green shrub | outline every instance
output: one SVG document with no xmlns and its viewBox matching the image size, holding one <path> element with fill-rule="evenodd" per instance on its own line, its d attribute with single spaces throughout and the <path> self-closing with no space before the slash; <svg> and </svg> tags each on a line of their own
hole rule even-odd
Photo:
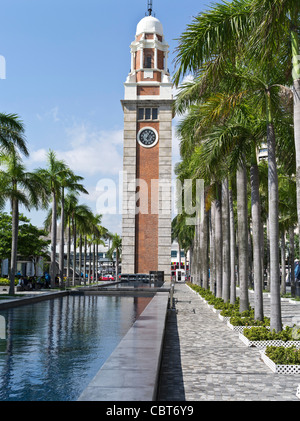
<svg viewBox="0 0 300 421">
<path fill-rule="evenodd" d="M 221 316 L 226 317 L 231 317 L 233 314 L 233 309 L 231 308 L 224 308 L 220 313 Z"/>
<path fill-rule="evenodd" d="M 238 298 L 234 305 L 227 303 L 227 306 L 222 310 L 220 314 L 225 317 L 232 317 L 236 316 L 241 317 L 250 317 L 254 318 L 254 309 L 249 306 L 249 310 L 247 310 L 241 313 L 239 311 L 239 300 Z"/>
<path fill-rule="evenodd" d="M 227 308 L 228 308 L 228 303 L 225 303 L 222 299 L 222 303 L 221 301 L 215 304 L 214 308 L 217 310 L 223 310 Z"/>
<path fill-rule="evenodd" d="M 210 298 L 209 296 L 207 300 L 208 304 L 215 306 L 219 304 L 224 304 L 224 300 L 221 298 L 216 298 L 215 296 L 211 296 Z"/>
<path fill-rule="evenodd" d="M 10 284 L 9 279 L 7 278 L 0 278 L 0 286 L 9 286 Z M 15 279 L 15 285 L 19 284 L 18 283 L 18 279 Z"/>
<path fill-rule="evenodd" d="M 239 297 L 237 297 L 234 305 L 230 303 L 225 303 L 223 299 L 221 298 L 217 298 L 213 293 L 213 292 L 198 285 L 193 284 L 189 282 L 188 281 L 187 285 L 196 292 L 211 305 L 213 305 L 215 309 L 220 310 L 222 310 L 221 313 L 222 316 L 229 317 L 235 314 L 239 314 L 238 311 L 240 302 Z M 222 313 L 224 312 L 225 314 Z"/>
<path fill-rule="evenodd" d="M 248 317 L 244 317 L 240 315 L 235 315 L 230 318 L 230 323 L 234 326 L 269 326 L 270 324 L 270 319 L 266 317 L 265 317 L 263 321 L 259 321 L 254 319 L 252 316 Z"/>
<path fill-rule="evenodd" d="M 263 327 L 255 327 L 248 329 L 244 329 L 243 335 L 251 341 L 255 341 L 276 340 L 281 340 L 285 342 L 290 341 L 300 340 L 300 330 L 296 327 L 291 327 L 287 326 L 281 331 L 276 333 L 275 330 L 271 331 Z"/>
<path fill-rule="evenodd" d="M 292 365 L 299 365 L 300 363 L 300 350 L 294 347 L 284 347 L 268 346 L 265 351 L 265 353 L 275 364 Z"/>
</svg>

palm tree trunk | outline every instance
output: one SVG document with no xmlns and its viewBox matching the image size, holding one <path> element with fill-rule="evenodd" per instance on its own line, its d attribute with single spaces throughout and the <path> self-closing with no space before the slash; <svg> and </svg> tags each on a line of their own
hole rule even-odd
<svg viewBox="0 0 300 421">
<path fill-rule="evenodd" d="M 299 48 L 298 20 L 299 9 L 294 6 L 291 11 L 291 44 L 292 50 L 293 72 L 293 87 L 294 109 L 294 136 L 296 155 L 296 176 L 297 198 L 297 207 L 298 223 L 300 227 L 300 71 Z"/>
<path fill-rule="evenodd" d="M 95 274 L 96 270 L 95 269 L 96 257 L 95 253 L 96 255 L 96 245 L 94 240 L 93 245 L 93 273 L 92 271 L 93 275 L 93 283 L 95 283 Z"/>
<path fill-rule="evenodd" d="M 82 263 L 82 244 L 83 246 L 82 241 L 82 234 L 80 234 L 79 241 L 79 285 L 81 285 L 81 279 Z"/>
<path fill-rule="evenodd" d="M 200 216 L 199 215 L 198 222 L 198 235 L 199 243 L 198 262 L 198 267 L 199 285 L 201 285 L 203 288 L 203 219 L 202 222 Z"/>
<path fill-rule="evenodd" d="M 238 245 L 239 253 L 238 257 L 239 261 L 239 272 L 240 294 L 240 306 L 239 311 L 241 312 L 249 310 L 248 282 L 249 269 L 248 256 L 248 239 L 247 206 L 247 181 L 246 170 L 245 165 L 238 167 L 237 174 L 237 209 L 238 231 Z"/>
<path fill-rule="evenodd" d="M 84 280 L 84 285 L 86 285 L 86 275 L 87 259 L 87 237 L 85 234 L 84 239 L 84 268 L 83 272 Z"/>
<path fill-rule="evenodd" d="M 118 275 L 119 259 L 119 255 L 117 247 L 116 250 L 116 261 L 115 276 L 115 281 L 118 282 Z"/>
<path fill-rule="evenodd" d="M 181 269 L 181 245 L 179 239 L 178 241 L 178 250 L 179 256 L 178 265 L 180 271 Z"/>
<path fill-rule="evenodd" d="M 73 286 L 77 285 L 76 284 L 76 280 L 77 260 L 77 237 L 76 228 L 77 230 L 76 224 L 76 220 L 74 220 L 73 227 L 73 245 L 74 243 L 73 250 L 73 276 L 72 278 L 73 282 Z"/>
<path fill-rule="evenodd" d="M 263 297 L 262 282 L 261 275 L 262 277 L 261 262 L 261 234 L 260 230 L 261 226 L 261 210 L 259 190 L 259 179 L 258 166 L 256 160 L 256 155 L 254 150 L 253 162 L 250 169 L 251 193 L 251 203 L 252 225 L 253 256 L 253 267 L 254 285 L 255 315 L 254 313 L 255 320 L 263 320 Z"/>
<path fill-rule="evenodd" d="M 298 224 L 300 227 L 300 79 L 294 81 L 294 135 L 295 139 L 296 159 L 296 179 L 297 199 L 297 208 Z"/>
<path fill-rule="evenodd" d="M 98 248 L 99 246 L 97 241 L 96 248 L 96 273 L 97 287 L 98 285 L 98 275 L 99 261 L 99 257 L 98 259 L 99 253 L 99 248 Z"/>
<path fill-rule="evenodd" d="M 55 287 L 56 265 L 56 252 L 57 230 L 57 210 L 56 195 L 55 191 L 52 191 L 52 221 L 51 242 L 51 266 L 50 270 L 51 282 L 51 288 Z"/>
<path fill-rule="evenodd" d="M 196 283 L 197 285 L 201 285 L 201 238 L 200 223 L 200 219 L 198 215 L 197 219 L 196 228 L 196 248 L 195 259 L 196 279 Z"/>
<path fill-rule="evenodd" d="M 230 283 L 230 304 L 234 304 L 236 300 L 236 244 L 235 221 L 234 215 L 233 200 L 233 195 L 232 190 L 233 189 L 229 188 L 229 210 L 230 232 L 230 274 L 231 278 Z"/>
<path fill-rule="evenodd" d="M 286 294 L 286 272 L 285 253 L 285 232 L 282 228 L 281 235 L 281 294 Z"/>
<path fill-rule="evenodd" d="M 253 255 L 252 238 L 250 229 L 250 225 L 248 228 L 248 253 L 249 259 L 248 257 L 249 267 L 248 286 L 249 287 L 253 287 Z"/>
<path fill-rule="evenodd" d="M 237 225 L 236 234 L 236 268 L 237 266 L 236 275 L 237 277 L 236 282 L 238 287 L 240 287 L 240 279 L 239 262 L 239 249 L 238 232 L 238 227 Z"/>
<path fill-rule="evenodd" d="M 264 282 L 265 280 L 264 273 L 265 275 L 264 267 L 265 269 L 265 248 L 264 229 L 264 224 L 262 220 L 261 221 L 261 225 L 260 229 L 261 233 L 261 269 L 262 275 L 261 273 L 262 285 L 262 290 L 266 289 L 265 288 Z"/>
<path fill-rule="evenodd" d="M 64 187 L 62 187 L 61 206 L 61 234 L 60 245 L 59 264 L 59 270 L 60 286 L 63 287 L 64 271 L 64 221 L 65 216 L 64 203 Z"/>
<path fill-rule="evenodd" d="M 223 284 L 222 291 L 222 298 L 226 304 L 230 299 L 230 268 L 231 270 L 230 263 L 230 234 L 229 211 L 229 198 L 228 177 L 222 183 L 222 229 L 223 251 L 223 263 L 222 268 L 223 266 L 222 279 Z"/>
<path fill-rule="evenodd" d="M 69 217 L 68 228 L 68 236 L 67 253 L 67 284 L 69 287 L 70 275 L 70 268 L 71 250 L 71 222 Z"/>
<path fill-rule="evenodd" d="M 270 305 L 270 326 L 271 330 L 275 329 L 276 333 L 282 330 L 281 308 L 279 265 L 279 223 L 278 200 L 278 180 L 276 159 L 275 152 L 275 133 L 272 119 L 271 106 L 270 92 L 266 91 L 267 113 L 267 132 L 268 154 L 268 187 L 269 209 L 269 221 L 270 243 L 270 290 L 271 294 Z"/>
<path fill-rule="evenodd" d="M 202 267 L 203 287 L 208 290 L 208 254 L 209 256 L 208 249 L 209 245 L 208 236 L 208 213 L 205 209 L 205 205 L 203 211 L 204 213 L 202 227 Z"/>
<path fill-rule="evenodd" d="M 90 286 L 91 282 L 91 272 L 92 256 L 92 252 L 91 248 L 92 248 L 91 242 L 90 240 L 89 249 L 89 262 L 88 283 Z"/>
<path fill-rule="evenodd" d="M 217 189 L 217 196 L 215 204 L 215 242 L 216 246 L 215 251 L 215 260 L 216 270 L 215 274 L 216 280 L 216 298 L 222 298 L 222 218 L 221 191 L 220 184 L 218 184 Z"/>
<path fill-rule="evenodd" d="M 269 217 L 267 217 L 266 227 L 267 229 L 267 255 L 266 264 L 267 282 L 267 290 L 270 291 L 270 234 L 269 221 Z"/>
<path fill-rule="evenodd" d="M 189 252 L 190 250 L 189 259 L 189 268 L 190 282 L 192 282 L 193 276 L 193 243 L 194 243 L 192 240 L 191 246 Z"/>
<path fill-rule="evenodd" d="M 19 209 L 18 200 L 16 199 L 12 199 L 12 235 L 11 256 L 10 271 L 9 278 L 10 282 L 9 291 L 9 295 L 14 295 L 15 291 L 15 278 L 17 266 L 17 255 L 18 237 L 19 215 Z"/>
<path fill-rule="evenodd" d="M 295 251 L 294 232 L 294 228 L 292 225 L 290 228 L 289 226 L 289 231 L 290 249 L 290 256 L 291 274 L 291 287 L 294 291 L 295 289 L 295 263 L 294 265 L 295 257 Z"/>
<path fill-rule="evenodd" d="M 211 205 L 210 216 L 210 291 L 214 293 L 215 293 L 215 275 L 216 271 L 215 266 L 215 201 L 212 201 Z"/>
</svg>

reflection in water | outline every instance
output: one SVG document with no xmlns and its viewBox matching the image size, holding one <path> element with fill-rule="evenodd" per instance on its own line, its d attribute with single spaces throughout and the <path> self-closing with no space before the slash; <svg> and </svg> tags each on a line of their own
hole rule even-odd
<svg viewBox="0 0 300 421">
<path fill-rule="evenodd" d="M 71 401 L 76 400 L 109 356 L 149 302 L 151 298 L 147 297 L 91 296 L 69 296 L 62 298 L 2 311 L 0 315 L 6 319 L 6 339 L 0 339 L 0 401 Z"/>
</svg>

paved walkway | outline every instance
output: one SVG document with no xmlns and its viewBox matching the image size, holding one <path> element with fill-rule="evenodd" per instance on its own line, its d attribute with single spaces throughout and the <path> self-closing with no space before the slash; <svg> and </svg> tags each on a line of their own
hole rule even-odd
<svg viewBox="0 0 300 421">
<path fill-rule="evenodd" d="M 286 375 L 273 373 L 260 358 L 259 350 L 253 348 L 249 348 L 242 343 L 237 333 L 229 329 L 207 305 L 192 291 L 184 284 L 176 283 L 175 288 L 176 311 L 170 311 L 168 317 L 165 342 L 164 347 L 158 401 L 300 401 L 296 396 L 297 387 L 300 383 L 300 375 Z M 300 304 L 292 304 L 284 302 L 282 306 L 283 323 L 289 323 L 295 315 L 300 315 Z M 269 298 L 264 293 L 264 301 L 265 315 L 269 316 Z M 254 295 L 249 293 L 251 303 Z"/>
</svg>

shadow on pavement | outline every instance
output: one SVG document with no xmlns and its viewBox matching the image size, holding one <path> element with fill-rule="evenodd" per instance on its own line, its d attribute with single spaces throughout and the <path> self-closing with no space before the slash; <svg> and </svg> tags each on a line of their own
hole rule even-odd
<svg viewBox="0 0 300 421">
<path fill-rule="evenodd" d="M 158 401 L 185 401 L 185 395 L 181 361 L 180 350 L 180 343 L 178 331 L 176 311 L 174 309 L 168 311 L 167 317 L 162 359 L 159 384 L 157 398 Z"/>
</svg>

